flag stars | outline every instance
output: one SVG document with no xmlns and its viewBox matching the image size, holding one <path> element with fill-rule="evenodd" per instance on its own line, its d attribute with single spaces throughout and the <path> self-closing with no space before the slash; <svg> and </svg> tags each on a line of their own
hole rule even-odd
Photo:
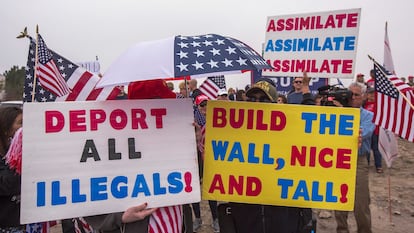
<svg viewBox="0 0 414 233">
<path fill-rule="evenodd" d="M 204 56 L 204 51 L 202 51 L 198 49 L 196 49 L 198 50 L 193 53 L 198 57 L 202 56 L 203 58 Z"/>
<path fill-rule="evenodd" d="M 192 64 L 195 68 L 196 70 L 203 69 L 204 69 L 203 66 L 204 63 L 200 63 L 197 61 L 193 64 Z"/>
<path fill-rule="evenodd" d="M 184 48 L 189 48 L 187 43 L 181 42 L 179 44 L 178 42 L 178 47 L 179 45 L 181 49 Z"/>
<path fill-rule="evenodd" d="M 224 43 L 225 45 L 224 40 L 220 39 L 218 39 L 215 41 L 217 45 L 224 45 Z"/>
<path fill-rule="evenodd" d="M 204 46 L 208 47 L 206 46 L 213 46 L 213 42 L 211 41 L 204 40 L 206 41 L 202 42 L 204 45 Z"/>
<path fill-rule="evenodd" d="M 221 62 L 226 66 L 224 67 L 228 67 L 231 66 L 232 67 L 233 66 L 232 61 L 227 59 L 226 57 L 224 61 Z"/>
<path fill-rule="evenodd" d="M 181 49 L 180 52 L 176 54 L 181 58 L 179 59 L 188 58 L 188 53 L 187 52 L 183 52 Z"/>
<path fill-rule="evenodd" d="M 213 56 L 217 55 L 220 56 L 220 50 L 214 48 L 211 50 L 208 51 L 211 52 Z"/>
<path fill-rule="evenodd" d="M 234 48 L 229 46 L 227 47 L 229 48 L 225 49 L 228 53 L 229 55 L 232 54 L 236 54 L 236 48 Z"/>
<path fill-rule="evenodd" d="M 188 70 L 187 66 L 189 65 L 183 64 L 181 61 L 179 65 L 176 66 L 180 69 L 180 72 L 184 71 L 188 71 Z"/>
<path fill-rule="evenodd" d="M 58 64 L 59 63 L 62 63 L 64 61 L 62 60 L 64 59 L 61 58 L 57 59 Z"/>
<path fill-rule="evenodd" d="M 191 44 L 193 47 L 201 47 L 200 42 L 193 41 Z"/>
<path fill-rule="evenodd" d="M 213 60 L 211 58 L 209 62 L 206 63 L 209 64 L 211 69 L 215 67 L 215 68 L 219 68 L 218 64 L 219 63 Z"/>
<path fill-rule="evenodd" d="M 247 59 L 243 59 L 240 57 L 238 57 L 240 58 L 235 61 L 238 62 L 240 66 L 245 65 L 247 65 Z"/>
</svg>

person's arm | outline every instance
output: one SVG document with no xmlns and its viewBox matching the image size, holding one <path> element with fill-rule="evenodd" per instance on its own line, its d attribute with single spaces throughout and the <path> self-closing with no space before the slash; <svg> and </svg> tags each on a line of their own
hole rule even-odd
<svg viewBox="0 0 414 233">
<path fill-rule="evenodd" d="M 154 208 L 147 209 L 147 203 L 145 203 L 140 205 L 128 208 L 125 212 L 121 212 L 101 215 L 85 217 L 84 218 L 95 230 L 104 231 L 114 231 L 122 227 L 122 225 L 127 223 L 142 224 L 146 226 L 148 223 L 148 219 L 147 217 L 157 210 Z"/>
<path fill-rule="evenodd" d="M 8 167 L 3 159 L 0 159 L 0 193 L 2 196 L 6 196 L 20 194 L 20 192 L 21 176 L 17 174 Z"/>
<path fill-rule="evenodd" d="M 312 78 L 308 77 L 307 72 L 303 72 L 302 87 L 302 91 L 303 97 L 302 104 L 305 105 L 315 105 L 315 103 L 314 98 L 313 98 L 311 93 L 310 92 L 309 84 L 311 79 Z"/>
</svg>

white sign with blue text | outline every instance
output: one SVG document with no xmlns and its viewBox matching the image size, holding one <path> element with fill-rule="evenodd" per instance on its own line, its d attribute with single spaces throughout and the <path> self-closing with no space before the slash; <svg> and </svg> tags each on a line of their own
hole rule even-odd
<svg viewBox="0 0 414 233">
<path fill-rule="evenodd" d="M 153 100 L 128 100 L 73 102 L 27 103 L 24 106 L 23 150 L 21 208 L 21 223 L 28 223 L 95 215 L 123 211 L 130 207 L 147 202 L 150 208 L 200 202 L 200 190 L 195 136 L 193 123 L 194 119 L 191 99 L 155 99 Z"/>
</svg>

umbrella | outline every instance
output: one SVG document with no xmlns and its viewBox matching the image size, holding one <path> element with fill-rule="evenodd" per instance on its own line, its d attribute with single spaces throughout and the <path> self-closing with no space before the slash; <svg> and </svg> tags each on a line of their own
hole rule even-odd
<svg viewBox="0 0 414 233">
<path fill-rule="evenodd" d="M 134 81 L 187 76 L 191 76 L 195 77 L 221 75 L 235 73 L 239 73 L 245 70 L 252 70 L 271 69 L 272 67 L 254 50 L 244 43 L 234 38 L 222 36 L 214 34 L 207 34 L 196 36 L 179 36 L 158 40 L 138 43 L 130 48 L 113 63 L 104 74 L 97 86 L 101 87 L 115 85 L 124 85 Z"/>
</svg>

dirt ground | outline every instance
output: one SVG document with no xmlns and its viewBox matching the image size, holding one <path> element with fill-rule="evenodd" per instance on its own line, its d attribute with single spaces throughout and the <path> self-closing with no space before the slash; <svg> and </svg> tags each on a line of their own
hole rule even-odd
<svg viewBox="0 0 414 233">
<path fill-rule="evenodd" d="M 398 139 L 400 157 L 394 161 L 390 170 L 386 168 L 385 162 L 383 162 L 384 173 L 380 174 L 376 173 L 373 163 L 373 158 L 371 158 L 371 163 L 369 179 L 371 198 L 371 207 L 372 229 L 373 233 L 407 233 L 414 232 L 414 144 L 405 140 Z M 317 217 L 317 233 L 335 233 L 336 223 L 332 211 L 328 211 L 326 218 Z M 211 227 L 212 220 L 207 201 L 202 201 L 201 211 L 203 226 L 197 233 L 210 233 L 214 231 Z M 356 233 L 356 226 L 354 217 L 351 212 L 348 219 L 350 226 L 350 233 Z M 51 233 L 61 233 L 60 225 L 53 227 Z M 391 202 L 389 202 L 389 192 L 391 196 Z"/>
</svg>

